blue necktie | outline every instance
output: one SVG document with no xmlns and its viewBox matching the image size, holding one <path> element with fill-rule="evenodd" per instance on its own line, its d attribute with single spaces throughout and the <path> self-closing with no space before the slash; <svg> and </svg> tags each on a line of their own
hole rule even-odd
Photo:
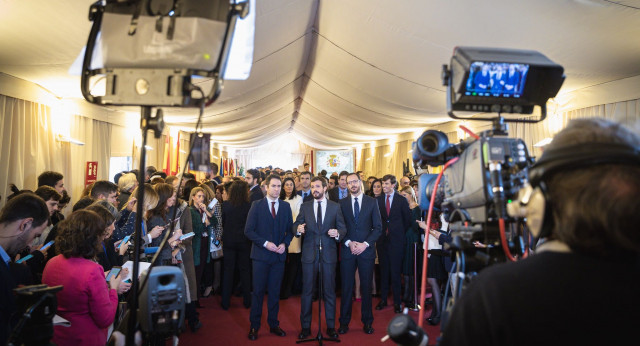
<svg viewBox="0 0 640 346">
<path fill-rule="evenodd" d="M 354 216 L 356 224 L 358 223 L 360 209 L 359 206 L 358 199 L 356 196 L 354 204 Z"/>
</svg>

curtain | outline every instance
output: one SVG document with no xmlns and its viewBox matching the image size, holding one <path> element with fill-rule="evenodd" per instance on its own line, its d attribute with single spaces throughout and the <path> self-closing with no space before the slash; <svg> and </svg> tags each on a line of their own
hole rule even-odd
<svg viewBox="0 0 640 346">
<path fill-rule="evenodd" d="M 72 199 L 72 203 L 77 201 L 84 187 L 86 161 L 98 161 L 97 179 L 108 179 L 111 136 L 111 124 L 75 115 L 53 119 L 50 107 L 37 103 L 0 95 L 0 133 L 2 137 L 0 147 L 0 191 L 3 203 L 10 193 L 9 184 L 14 183 L 18 188 L 33 190 L 37 189 L 37 176 L 46 170 L 57 171 L 64 175 L 65 186 Z M 83 146 L 57 141 L 51 124 L 55 122 L 67 122 L 62 124 L 56 123 L 57 127 L 64 126 L 69 127 L 69 136 L 86 144 Z"/>
</svg>

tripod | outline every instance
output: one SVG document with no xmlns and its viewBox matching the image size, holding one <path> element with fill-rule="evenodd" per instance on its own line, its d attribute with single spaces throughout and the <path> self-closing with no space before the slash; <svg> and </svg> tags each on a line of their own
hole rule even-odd
<svg viewBox="0 0 640 346">
<path fill-rule="evenodd" d="M 319 235 L 318 259 L 319 277 L 319 283 L 318 306 L 318 335 L 314 338 L 310 338 L 296 341 L 297 344 L 302 343 L 314 341 L 318 341 L 320 346 L 325 341 L 340 342 L 340 340 L 336 338 L 324 337 L 322 334 L 322 324 L 321 322 L 322 318 L 321 309 L 322 311 L 323 291 L 324 288 L 323 283 L 323 273 L 322 250 L 322 246 L 321 235 Z"/>
</svg>

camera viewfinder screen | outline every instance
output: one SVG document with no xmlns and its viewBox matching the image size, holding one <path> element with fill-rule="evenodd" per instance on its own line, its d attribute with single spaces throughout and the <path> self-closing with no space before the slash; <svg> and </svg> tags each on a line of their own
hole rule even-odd
<svg viewBox="0 0 640 346">
<path fill-rule="evenodd" d="M 469 77 L 466 83 L 466 89 L 464 94 L 468 96 L 496 97 L 511 98 L 518 98 L 522 96 L 522 92 L 524 88 L 527 75 L 529 68 L 529 64 L 491 62 L 475 62 L 471 63 Z"/>
</svg>

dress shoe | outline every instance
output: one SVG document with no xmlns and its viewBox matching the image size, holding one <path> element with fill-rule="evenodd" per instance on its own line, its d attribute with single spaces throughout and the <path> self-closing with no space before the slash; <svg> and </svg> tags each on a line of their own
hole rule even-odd
<svg viewBox="0 0 640 346">
<path fill-rule="evenodd" d="M 198 320 L 196 320 L 195 323 L 189 323 L 189 326 L 192 332 L 194 333 L 202 327 L 202 323 Z"/>
<path fill-rule="evenodd" d="M 385 307 L 387 306 L 387 302 L 385 301 L 380 301 L 375 308 L 377 310 L 381 310 Z"/>
<path fill-rule="evenodd" d="M 326 332 L 329 337 L 334 339 L 338 339 L 339 336 L 335 329 L 336 328 L 327 328 Z"/>
<path fill-rule="evenodd" d="M 372 328 L 371 324 L 365 324 L 363 328 L 363 331 L 367 334 L 372 334 L 374 333 L 374 329 Z"/>
<path fill-rule="evenodd" d="M 311 333 L 310 328 L 302 328 L 302 330 L 300 334 L 298 335 L 298 339 L 305 339 L 310 336 Z"/>
<path fill-rule="evenodd" d="M 253 341 L 254 340 L 256 340 L 258 336 L 258 332 L 255 328 L 251 328 L 249 334 L 248 333 L 248 338 Z"/>
<path fill-rule="evenodd" d="M 394 304 L 394 312 L 396 313 L 400 313 L 402 312 L 401 305 L 399 304 Z"/>
<path fill-rule="evenodd" d="M 275 327 L 271 327 L 270 329 L 270 333 L 275 334 L 275 335 L 283 337 L 287 335 L 286 334 L 279 326 Z"/>
<path fill-rule="evenodd" d="M 427 322 L 431 325 L 436 325 L 440 323 L 440 317 L 438 316 L 434 316 L 436 317 L 431 317 L 427 319 Z"/>
<path fill-rule="evenodd" d="M 345 325 L 341 325 L 338 330 L 338 333 L 341 334 L 346 334 L 348 332 L 349 328 L 349 327 Z"/>
</svg>

